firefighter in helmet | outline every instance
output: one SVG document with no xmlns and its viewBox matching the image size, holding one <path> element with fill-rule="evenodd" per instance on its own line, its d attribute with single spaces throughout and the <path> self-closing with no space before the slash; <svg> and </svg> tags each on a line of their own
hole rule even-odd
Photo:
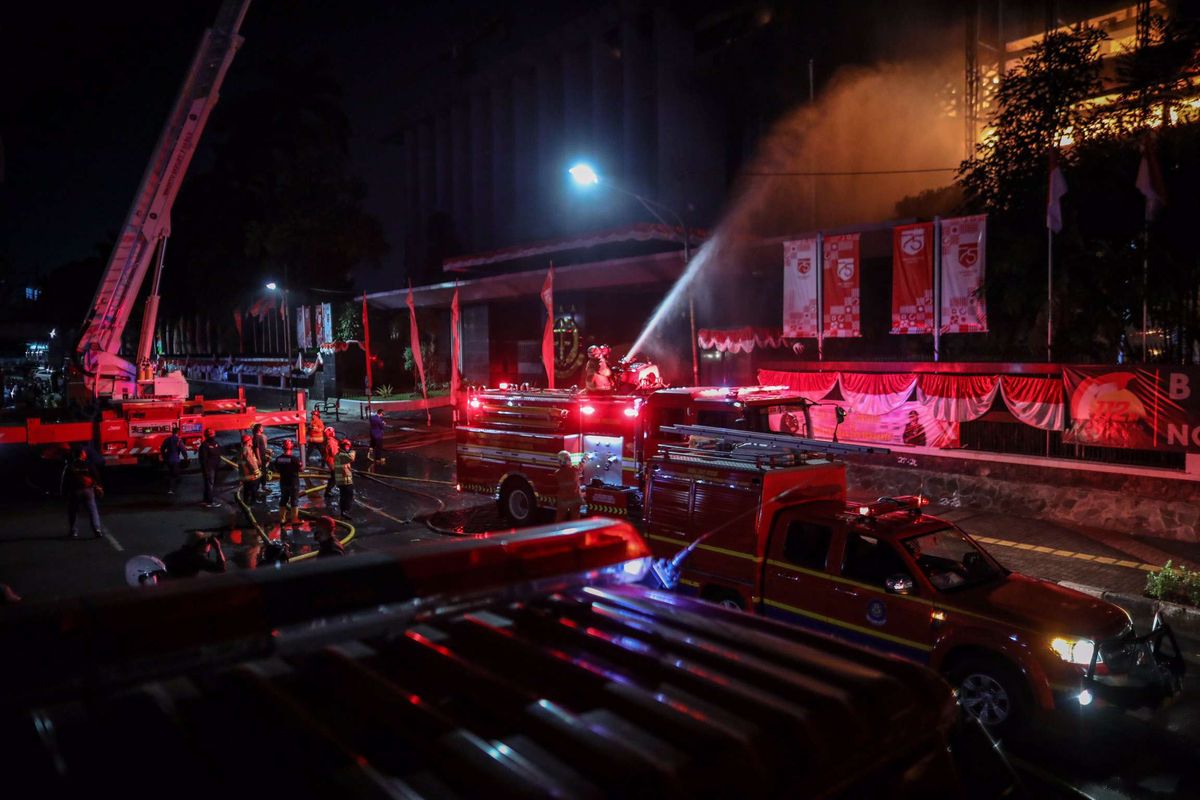
<svg viewBox="0 0 1200 800">
<path fill-rule="evenodd" d="M 240 497 L 243 503 L 248 506 L 256 501 L 258 485 L 262 474 L 261 466 L 254 448 L 253 437 L 244 434 L 239 455 L 239 470 L 241 481 Z M 251 512 L 247 511 L 247 516 Z"/>
<path fill-rule="evenodd" d="M 557 457 L 559 465 L 555 473 L 556 487 L 556 521 L 577 520 L 581 518 L 581 511 L 583 500 L 580 484 L 580 469 L 573 464 L 571 455 L 567 450 L 558 452 Z"/>
<path fill-rule="evenodd" d="M 607 362 L 607 357 L 610 351 L 606 345 L 593 345 L 588 348 L 588 360 L 585 367 L 586 389 L 596 391 L 611 391 L 614 387 L 613 373 Z"/>
</svg>

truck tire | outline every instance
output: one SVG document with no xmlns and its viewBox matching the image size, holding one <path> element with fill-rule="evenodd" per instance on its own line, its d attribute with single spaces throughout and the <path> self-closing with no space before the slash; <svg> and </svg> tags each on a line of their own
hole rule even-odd
<svg viewBox="0 0 1200 800">
<path fill-rule="evenodd" d="M 745 610 L 744 603 L 740 595 L 731 590 L 718 587 L 714 587 L 710 586 L 705 588 L 701 594 L 701 599 L 711 602 L 724 607 L 736 610 Z"/>
<path fill-rule="evenodd" d="M 1029 704 L 1027 688 L 1024 681 L 1016 670 L 1000 657 L 971 656 L 952 666 L 947 676 L 956 693 L 960 706 L 977 719 L 993 734 L 1007 734 L 1017 730 L 1028 720 Z"/>
<path fill-rule="evenodd" d="M 518 526 L 526 524 L 532 521 L 537 509 L 536 498 L 534 491 L 528 482 L 519 478 L 510 478 L 501 488 L 500 497 L 498 503 L 500 513 L 511 525 Z"/>
</svg>

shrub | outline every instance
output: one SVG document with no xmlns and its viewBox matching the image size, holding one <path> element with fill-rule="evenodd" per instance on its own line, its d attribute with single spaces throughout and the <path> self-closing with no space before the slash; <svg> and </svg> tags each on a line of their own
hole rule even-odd
<svg viewBox="0 0 1200 800">
<path fill-rule="evenodd" d="M 389 384 L 384 384 L 375 388 L 375 395 L 382 398 L 390 396 L 394 394 L 393 386 Z"/>
<path fill-rule="evenodd" d="M 1160 571 L 1148 574 L 1145 595 L 1161 600 L 1200 606 L 1200 572 L 1182 566 L 1175 567 L 1169 560 Z"/>
</svg>

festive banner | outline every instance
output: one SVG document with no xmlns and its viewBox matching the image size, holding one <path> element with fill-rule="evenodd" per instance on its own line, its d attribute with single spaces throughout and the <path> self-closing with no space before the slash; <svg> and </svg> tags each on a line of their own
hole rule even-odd
<svg viewBox="0 0 1200 800">
<path fill-rule="evenodd" d="M 457 414 L 457 399 L 461 381 L 461 318 L 459 300 L 459 290 L 456 286 L 451 305 L 451 371 L 450 382 L 451 404 Z"/>
<path fill-rule="evenodd" d="M 933 271 L 934 227 L 932 222 L 895 227 L 893 231 L 893 255 L 892 334 L 931 334 L 934 326 Z"/>
<path fill-rule="evenodd" d="M 999 389 L 998 376 L 970 376 L 935 374 L 922 374 L 918 376 L 916 398 L 921 405 L 929 409 L 933 416 L 937 419 L 953 422 L 973 421 L 984 415 L 990 409 Z"/>
<path fill-rule="evenodd" d="M 986 214 L 944 220 L 941 225 L 942 246 L 941 257 L 941 333 L 984 333 L 988 331 L 984 287 L 986 252 Z"/>
<path fill-rule="evenodd" d="M 555 325 L 553 294 L 553 281 L 554 271 L 551 263 L 541 291 L 541 298 L 546 309 L 547 316 L 544 328 L 541 349 L 541 356 L 544 369 L 547 375 L 547 386 L 550 390 L 555 388 L 554 323 Z"/>
<path fill-rule="evenodd" d="M 308 323 L 309 310 L 307 306 L 302 306 L 297 307 L 295 316 L 296 334 L 296 342 L 298 348 L 305 349 L 312 347 L 311 340 L 309 334 L 310 329 Z"/>
<path fill-rule="evenodd" d="M 243 316 L 240 308 L 235 308 L 233 313 L 235 326 L 238 338 L 238 348 L 240 353 L 244 352 L 243 323 Z"/>
<path fill-rule="evenodd" d="M 366 387 L 369 398 L 373 392 L 372 356 L 371 354 L 369 324 L 369 316 L 366 292 L 364 291 L 362 297 L 362 310 L 361 310 L 363 330 L 363 345 L 365 356 Z M 415 359 L 419 363 L 419 354 Z"/>
<path fill-rule="evenodd" d="M 761 369 L 758 372 L 758 381 L 760 386 L 782 386 L 797 392 L 806 399 L 814 402 L 822 400 L 831 392 L 838 379 L 838 373 L 834 372 L 820 373 L 811 372 L 807 373 Z"/>
<path fill-rule="evenodd" d="M 903 403 L 884 414 L 875 415 L 855 412 L 844 403 L 824 401 L 828 403 L 811 407 L 808 414 L 813 426 L 812 437 L 831 441 L 836 428 L 838 442 L 857 442 L 890 446 L 902 445 L 948 449 L 960 447 L 959 423 L 937 419 L 929 409 L 916 402 Z M 768 409 L 768 424 L 772 431 L 804 435 L 804 415 L 801 407 L 773 406 Z M 847 410 L 844 422 L 837 424 L 835 405 Z"/>
<path fill-rule="evenodd" d="M 1120 448 L 1200 451 L 1200 402 L 1196 395 L 1200 370 L 1163 367 L 1107 368 L 1069 368 L 1064 368 L 1064 384 L 1069 403 L 1071 422 L 1064 432 L 1063 441 L 1079 444 Z"/>
<path fill-rule="evenodd" d="M 817 238 L 784 242 L 784 286 L 783 335 L 788 338 L 816 337 L 818 333 L 817 320 L 818 276 L 816 268 Z"/>
<path fill-rule="evenodd" d="M 860 282 L 860 256 L 859 233 L 843 235 L 829 236 L 824 238 L 822 281 L 824 336 L 834 338 L 861 337 Z"/>
<path fill-rule="evenodd" d="M 752 327 L 748 326 L 730 330 L 708 329 L 700 329 L 697 336 L 698 344 L 701 349 L 735 353 L 750 353 L 757 347 L 778 349 L 786 346 L 780 329 Z"/>
<path fill-rule="evenodd" d="M 332 307 L 329 303 L 318 304 L 314 307 L 315 317 L 314 329 L 317 339 L 317 345 L 320 346 L 333 341 Z"/>
<path fill-rule="evenodd" d="M 426 402 L 425 407 L 427 419 L 427 427 L 431 427 L 431 414 L 427 403 L 428 399 L 424 366 L 415 307 L 412 284 L 410 278 L 406 302 L 410 317 L 410 339 L 413 358 L 419 377 L 422 396 Z M 364 310 L 365 308 L 365 292 L 364 294 Z"/>
<path fill-rule="evenodd" d="M 848 373 L 844 372 L 839 375 L 841 393 L 850 409 L 858 413 L 873 415 L 884 415 L 898 408 L 907 401 L 916 382 L 916 376 L 911 374 L 902 374 Z"/>
<path fill-rule="evenodd" d="M 1022 423 L 1044 430 L 1062 430 L 1065 423 L 1065 408 L 1062 381 L 1056 378 L 1043 378 L 1005 375 L 1000 378 L 1001 395 L 1009 411 Z"/>
</svg>

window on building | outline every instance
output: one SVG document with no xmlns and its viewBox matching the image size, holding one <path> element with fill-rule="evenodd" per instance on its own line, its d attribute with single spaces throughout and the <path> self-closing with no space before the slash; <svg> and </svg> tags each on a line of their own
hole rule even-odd
<svg viewBox="0 0 1200 800">
<path fill-rule="evenodd" d="M 25 298 L 29 301 L 37 301 L 40 297 L 41 289 L 37 287 L 25 287 Z"/>
</svg>

